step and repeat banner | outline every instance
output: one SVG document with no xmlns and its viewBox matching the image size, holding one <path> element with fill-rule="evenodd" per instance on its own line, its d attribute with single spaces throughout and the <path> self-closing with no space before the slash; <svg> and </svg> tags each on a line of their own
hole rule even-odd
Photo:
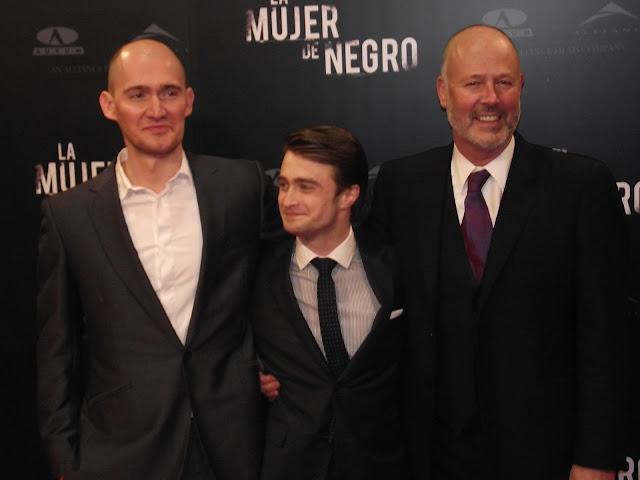
<svg viewBox="0 0 640 480">
<path fill-rule="evenodd" d="M 163 0 L 86 2 L 78 0 L 45 3 L 29 0 L 6 7 L 12 11 L 1 21 L 9 42 L 4 45 L 5 114 L 1 120 L 6 156 L 3 163 L 12 247 L 7 251 L 4 284 L 9 314 L 2 349 L 10 355 L 8 397 L 10 401 L 7 430 L 16 440 L 8 457 L 22 466 L 26 478 L 46 478 L 36 431 L 33 350 L 34 336 L 35 252 L 39 219 L 38 202 L 45 196 L 62 192 L 100 173 L 122 147 L 118 128 L 102 117 L 97 99 L 106 82 L 106 63 L 117 46 L 140 35 L 162 35 L 184 54 L 196 96 L 196 108 L 187 125 L 186 148 L 198 152 L 260 160 L 267 170 L 274 171 L 279 165 L 282 139 L 288 131 L 313 124 L 330 123 L 349 128 L 362 142 L 370 160 L 372 177 L 384 161 L 450 142 L 450 134 L 445 114 L 439 108 L 434 88 L 444 43 L 453 32 L 470 23 L 484 23 L 500 27 L 513 39 L 519 51 L 526 80 L 519 131 L 530 141 L 593 156 L 605 160 L 615 175 L 632 235 L 632 295 L 640 300 L 640 121 L 640 4 L 639 0 L 505 1 L 444 0 L 427 2 L 419 0 L 354 0 L 329 3 L 293 0 Z M 628 455 L 628 470 L 619 480 L 640 480 L 639 447 Z M 640 342 L 638 307 L 629 302 L 635 337 Z M 628 378 L 640 402 L 640 378 Z M 634 431 L 640 431 L 640 418 L 634 418 Z"/>
</svg>

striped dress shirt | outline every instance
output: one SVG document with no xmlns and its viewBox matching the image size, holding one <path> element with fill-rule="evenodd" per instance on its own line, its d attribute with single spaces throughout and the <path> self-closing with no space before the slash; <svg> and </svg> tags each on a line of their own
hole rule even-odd
<svg viewBox="0 0 640 480">
<path fill-rule="evenodd" d="M 335 286 L 338 312 L 341 331 L 347 352 L 350 358 L 354 355 L 371 329 L 375 316 L 380 308 L 380 304 L 370 287 L 352 229 L 351 228 L 348 237 L 327 256 L 338 263 L 331 273 Z M 317 255 L 297 239 L 290 266 L 290 275 L 293 289 L 301 311 L 318 345 L 324 354 L 317 304 L 317 286 L 318 272 L 310 263 Z"/>
</svg>

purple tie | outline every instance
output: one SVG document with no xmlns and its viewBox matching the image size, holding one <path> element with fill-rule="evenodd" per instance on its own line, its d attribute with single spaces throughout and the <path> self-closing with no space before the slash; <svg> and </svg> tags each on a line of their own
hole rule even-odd
<svg viewBox="0 0 640 480">
<path fill-rule="evenodd" d="M 485 201 L 481 191 L 482 187 L 490 175 L 485 169 L 469 174 L 468 181 L 468 189 L 464 204 L 465 206 L 465 211 L 461 226 L 466 252 L 476 280 L 480 281 L 484 272 L 485 263 L 492 235 L 492 224 L 490 215 Z"/>
</svg>

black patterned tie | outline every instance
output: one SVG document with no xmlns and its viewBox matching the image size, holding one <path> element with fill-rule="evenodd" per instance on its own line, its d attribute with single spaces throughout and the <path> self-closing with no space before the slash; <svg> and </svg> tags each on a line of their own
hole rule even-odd
<svg viewBox="0 0 640 480">
<path fill-rule="evenodd" d="M 484 184 L 490 175 L 488 171 L 484 170 L 480 170 L 469 175 L 468 180 L 468 191 L 465 200 L 465 211 L 461 226 L 466 251 L 476 280 L 480 281 L 484 272 L 485 263 L 492 235 L 492 221 L 485 201 L 481 190 Z"/>
<path fill-rule="evenodd" d="M 346 366 L 349 360 L 348 354 L 345 347 L 340 328 L 337 306 L 335 287 L 331 273 L 336 264 L 335 261 L 329 258 L 320 258 L 316 257 L 311 262 L 314 267 L 318 270 L 317 290 L 318 310 L 322 340 L 326 358 L 330 368 L 335 378 L 338 378 Z"/>
</svg>

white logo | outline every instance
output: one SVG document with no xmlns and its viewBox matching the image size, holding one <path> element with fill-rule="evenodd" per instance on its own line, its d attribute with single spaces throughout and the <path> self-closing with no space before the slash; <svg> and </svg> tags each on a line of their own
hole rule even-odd
<svg viewBox="0 0 640 480">
<path fill-rule="evenodd" d="M 582 26 L 600 19 L 618 15 L 629 17 L 635 20 L 639 20 L 637 16 L 622 8 L 616 4 L 611 2 L 606 5 L 597 13 L 581 23 L 581 27 Z"/>
<path fill-rule="evenodd" d="M 636 463 L 634 459 L 627 457 L 626 459 L 628 467 L 626 471 L 622 472 L 622 471 L 618 472 L 617 479 L 620 480 L 636 480 L 640 478 L 640 460 L 638 460 L 637 465 L 638 468 L 636 470 Z"/>
<path fill-rule="evenodd" d="M 336 5 L 316 4 L 297 6 L 289 5 L 289 0 L 268 0 L 268 6 L 246 10 L 246 42 L 257 44 L 288 42 L 302 42 L 300 55 L 303 61 L 323 63 L 325 75 L 348 75 L 359 76 L 378 73 L 395 73 L 415 69 L 418 65 L 418 43 L 414 37 L 397 38 L 369 38 L 363 39 L 341 38 L 339 24 L 339 12 Z"/>
<path fill-rule="evenodd" d="M 77 32 L 69 27 L 48 27 L 39 31 L 36 35 L 36 39 L 45 46 L 39 46 L 33 48 L 33 56 L 48 56 L 71 55 L 84 55 L 84 47 L 71 44 L 77 41 L 79 36 Z"/>
<path fill-rule="evenodd" d="M 494 26 L 501 29 L 512 38 L 529 37 L 534 37 L 533 32 L 531 28 L 524 27 L 522 28 L 515 28 L 524 24 L 528 17 L 526 13 L 520 10 L 509 8 L 502 8 L 486 13 L 482 18 L 482 22 L 486 24 Z"/>
<path fill-rule="evenodd" d="M 38 164 L 34 166 L 35 172 L 35 191 L 36 195 L 52 195 L 72 188 L 78 184 L 94 177 L 107 166 L 110 162 L 100 161 L 81 161 L 77 159 L 75 147 L 73 143 L 69 142 L 57 142 L 57 161 L 51 161 L 45 164 Z"/>
<path fill-rule="evenodd" d="M 180 42 L 180 40 L 170 33 L 160 27 L 157 24 L 153 23 L 149 25 L 139 37 L 152 36 L 164 36 L 172 39 L 176 41 Z"/>
<path fill-rule="evenodd" d="M 640 214 L 640 180 L 634 184 L 618 180 L 617 185 L 626 215 L 630 215 L 633 213 Z M 629 462 L 629 468 L 633 474 L 633 463 Z"/>
</svg>

